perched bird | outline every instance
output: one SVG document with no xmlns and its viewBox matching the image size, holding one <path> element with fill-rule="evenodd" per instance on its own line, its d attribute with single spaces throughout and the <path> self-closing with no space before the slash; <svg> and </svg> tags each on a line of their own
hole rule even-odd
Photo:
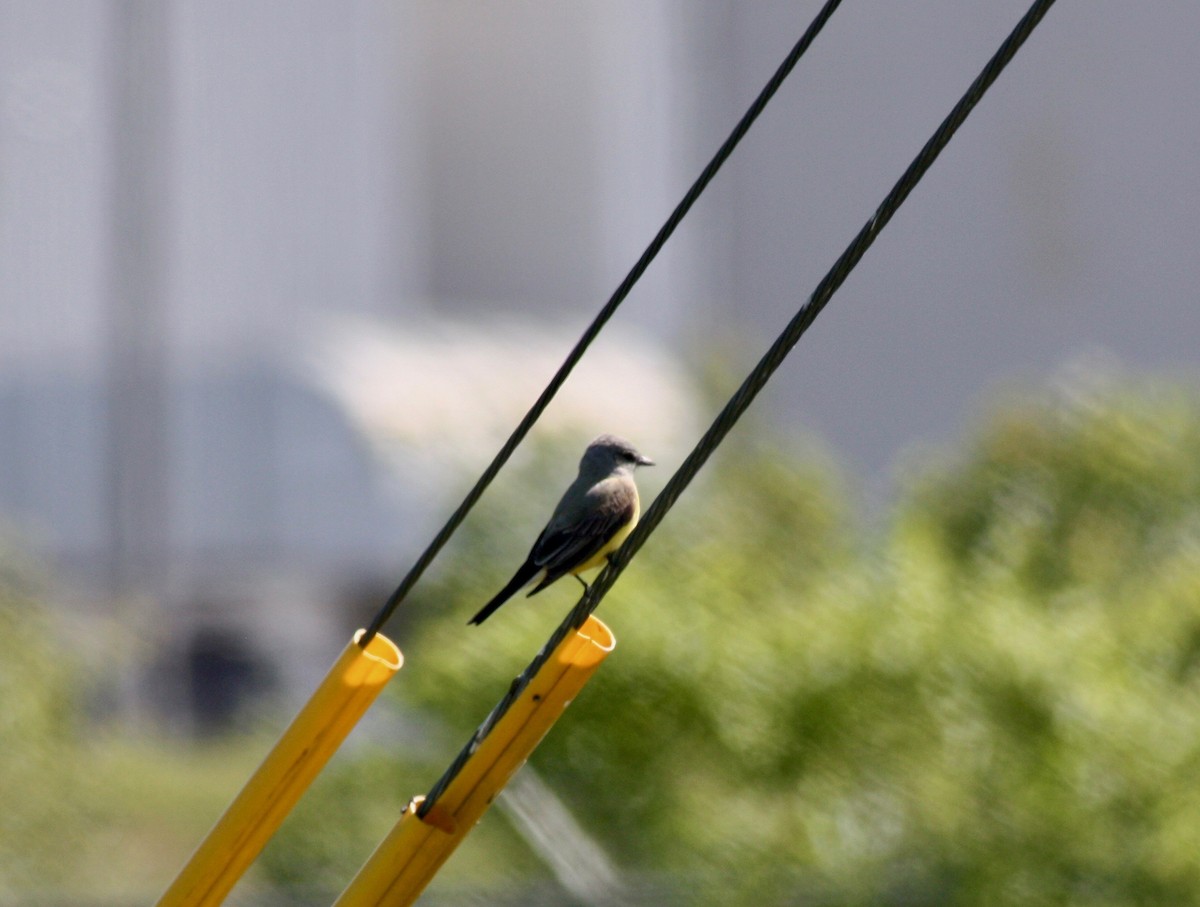
<svg viewBox="0 0 1200 907">
<path fill-rule="evenodd" d="M 641 510 L 633 474 L 636 467 L 654 465 L 654 461 L 638 452 L 629 442 L 610 434 L 602 434 L 589 444 L 580 462 L 579 474 L 563 495 L 546 526 L 538 537 L 525 561 L 512 578 L 468 623 L 479 625 L 518 590 L 531 583 L 537 583 L 527 595 L 531 596 L 565 575 L 572 574 L 587 588 L 579 574 L 603 565 L 607 556 L 618 548 L 636 525 Z"/>
</svg>

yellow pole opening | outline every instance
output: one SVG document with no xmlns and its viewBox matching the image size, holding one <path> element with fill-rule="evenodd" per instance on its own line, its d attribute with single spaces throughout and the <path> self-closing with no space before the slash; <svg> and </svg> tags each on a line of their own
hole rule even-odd
<svg viewBox="0 0 1200 907">
<path fill-rule="evenodd" d="M 200 845 L 169 888 L 157 902 L 158 907 L 192 907 L 220 904 L 282 823 L 291 809 L 403 662 L 401 651 L 387 638 L 377 634 L 364 649 L 358 643 L 365 631 L 360 630 L 332 667 L 326 677 Z"/>
<path fill-rule="evenodd" d="M 496 722 L 423 818 L 417 814 L 423 797 L 412 800 L 395 826 L 339 898 L 334 907 L 397 907 L 412 904 L 481 816 L 614 647 L 616 641 L 608 627 L 592 615 L 581 628 L 565 637 L 500 719 Z"/>
</svg>

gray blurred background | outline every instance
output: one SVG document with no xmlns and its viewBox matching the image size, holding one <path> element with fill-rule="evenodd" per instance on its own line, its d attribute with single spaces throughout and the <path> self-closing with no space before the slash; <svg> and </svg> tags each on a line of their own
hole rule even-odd
<svg viewBox="0 0 1200 907">
<path fill-rule="evenodd" d="M 116 614 L 170 654 L 168 667 L 138 666 L 113 706 L 216 728 L 255 685 L 306 692 L 354 627 L 362 625 L 500 443 L 817 10 L 818 2 L 406 2 L 371 0 L 230 3 L 0 0 L 0 526 L 12 547 L 44 564 L 54 600 L 80 619 Z M 756 405 L 783 433 L 819 436 L 870 499 L 886 495 L 890 472 L 906 448 L 955 436 L 994 389 L 1100 359 L 1135 369 L 1193 372 L 1198 358 L 1200 257 L 1193 252 L 1200 213 L 1200 4 L 1184 0 L 1056 6 Z M 827 269 L 1026 8 L 1025 0 L 849 0 L 618 315 L 541 433 L 625 432 L 671 470 L 712 412 L 710 363 L 738 380 Z M 247 639 L 272 624 L 277 652 L 254 651 Z"/>
</svg>

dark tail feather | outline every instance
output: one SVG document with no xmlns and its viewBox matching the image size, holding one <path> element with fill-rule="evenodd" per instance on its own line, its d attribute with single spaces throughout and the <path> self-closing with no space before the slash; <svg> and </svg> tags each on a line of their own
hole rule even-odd
<svg viewBox="0 0 1200 907">
<path fill-rule="evenodd" d="M 529 582 L 540 569 L 529 559 L 523 565 L 501 591 L 494 596 L 467 624 L 476 625 L 480 624 L 511 597 L 516 592 Z"/>
</svg>

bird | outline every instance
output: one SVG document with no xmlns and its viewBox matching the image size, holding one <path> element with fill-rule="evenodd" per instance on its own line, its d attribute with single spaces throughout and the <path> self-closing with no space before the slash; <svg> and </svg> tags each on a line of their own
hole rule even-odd
<svg viewBox="0 0 1200 907">
<path fill-rule="evenodd" d="M 579 574 L 599 567 L 624 541 L 636 524 L 640 513 L 640 502 L 633 474 L 637 467 L 654 465 L 654 461 L 638 452 L 630 442 L 611 434 L 601 434 L 588 445 L 580 461 L 578 476 L 566 490 L 545 527 L 537 538 L 524 562 L 509 581 L 468 623 L 479 625 L 519 590 L 532 583 L 537 583 L 526 596 L 532 596 L 567 574 L 574 575 L 587 591 L 588 585 Z"/>
</svg>

